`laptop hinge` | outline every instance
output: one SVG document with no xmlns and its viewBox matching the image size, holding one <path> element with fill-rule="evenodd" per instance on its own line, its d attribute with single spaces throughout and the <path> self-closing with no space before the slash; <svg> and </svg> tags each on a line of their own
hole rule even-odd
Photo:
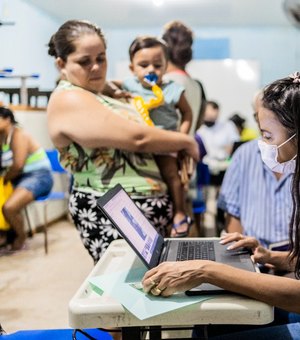
<svg viewBox="0 0 300 340">
<path fill-rule="evenodd" d="M 170 241 L 169 240 L 165 240 L 163 244 L 161 253 L 159 263 L 166 261 L 170 245 Z"/>
</svg>

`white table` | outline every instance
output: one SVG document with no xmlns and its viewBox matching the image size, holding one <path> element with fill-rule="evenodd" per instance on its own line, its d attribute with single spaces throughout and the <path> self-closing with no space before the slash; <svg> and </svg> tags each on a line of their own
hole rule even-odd
<svg viewBox="0 0 300 340">
<path fill-rule="evenodd" d="M 269 323 L 273 321 L 273 308 L 267 304 L 245 297 L 240 296 L 233 294 L 228 294 L 220 296 L 180 309 L 153 317 L 146 320 L 140 320 L 123 308 L 123 306 L 112 298 L 102 297 L 97 294 L 91 289 L 88 278 L 130 268 L 141 266 L 141 262 L 132 250 L 124 240 L 115 240 L 110 246 L 71 300 L 69 304 L 69 323 L 72 328 L 80 329 L 87 328 L 110 328 L 121 327 L 123 331 L 123 340 L 129 340 L 140 339 L 140 330 L 146 327 L 153 326 L 170 326 L 174 325 L 187 326 L 198 324 L 247 324 L 260 325 Z M 154 330 L 155 336 L 149 339 L 161 339 Z"/>
</svg>

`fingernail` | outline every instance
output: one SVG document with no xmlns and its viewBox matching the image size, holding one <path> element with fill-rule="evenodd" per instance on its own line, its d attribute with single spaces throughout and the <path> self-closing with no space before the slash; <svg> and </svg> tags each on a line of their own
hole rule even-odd
<svg viewBox="0 0 300 340">
<path fill-rule="evenodd" d="M 232 250 L 233 248 L 233 246 L 229 246 L 228 245 L 227 250 Z"/>
<path fill-rule="evenodd" d="M 224 240 L 219 241 L 220 244 L 223 244 L 224 242 Z"/>
</svg>

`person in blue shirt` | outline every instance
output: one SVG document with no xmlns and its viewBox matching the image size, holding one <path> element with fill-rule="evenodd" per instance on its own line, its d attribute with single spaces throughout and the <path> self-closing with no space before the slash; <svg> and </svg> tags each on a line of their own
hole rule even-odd
<svg viewBox="0 0 300 340">
<path fill-rule="evenodd" d="M 186 88 L 172 81 L 163 82 L 163 77 L 167 68 L 168 57 L 167 46 L 164 40 L 151 36 L 140 36 L 133 41 L 129 49 L 130 63 L 130 68 L 134 76 L 121 81 L 113 81 L 113 84 L 134 96 L 141 96 L 146 103 L 155 98 L 152 88 L 152 84 L 149 83 L 149 78 L 155 79 L 155 83 L 160 87 L 163 93 L 163 102 L 158 104 L 150 110 L 150 118 L 156 126 L 166 130 L 177 131 L 188 134 L 192 123 L 192 110 L 186 99 L 184 92 Z M 180 166 L 179 164 L 181 155 L 161 154 L 156 154 L 155 159 L 159 167 L 162 176 L 167 185 L 173 204 L 173 224 L 171 232 L 171 237 L 183 237 L 187 236 L 192 222 L 187 212 L 185 193 L 185 185 L 187 185 L 188 178 L 183 179 L 178 174 Z M 182 171 L 183 176 L 185 171 Z"/>
<path fill-rule="evenodd" d="M 236 232 L 255 237 L 265 247 L 269 247 L 271 244 L 288 240 L 289 236 L 288 224 L 291 217 L 292 209 L 292 201 L 291 188 L 292 174 L 282 174 L 274 172 L 267 167 L 262 160 L 257 140 L 254 140 L 241 145 L 234 154 L 231 162 L 225 174 L 222 184 L 218 199 L 218 208 L 222 209 L 226 214 L 226 224 L 225 228 L 228 233 Z"/>
<path fill-rule="evenodd" d="M 292 201 L 291 188 L 292 174 L 283 174 L 273 171 L 263 162 L 257 140 L 254 140 L 239 147 L 237 151 L 233 155 L 231 163 L 224 177 L 218 200 L 218 208 L 226 212 L 226 231 L 229 233 L 237 232 L 254 237 L 265 247 L 271 247 L 275 244 L 282 243 L 288 245 L 289 233 L 288 226 L 292 212 Z M 261 103 L 262 93 L 258 92 L 255 96 L 253 102 L 253 108 L 256 113 Z"/>
</svg>

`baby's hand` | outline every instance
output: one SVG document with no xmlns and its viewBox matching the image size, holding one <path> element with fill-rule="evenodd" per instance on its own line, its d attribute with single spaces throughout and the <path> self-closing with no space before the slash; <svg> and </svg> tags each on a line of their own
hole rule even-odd
<svg viewBox="0 0 300 340">
<path fill-rule="evenodd" d="M 181 182 L 185 189 L 189 189 L 188 188 L 189 181 L 193 173 L 194 169 L 194 162 L 192 158 L 188 156 L 184 156 L 180 161 L 179 171 L 181 178 Z"/>
<path fill-rule="evenodd" d="M 120 89 L 116 89 L 113 93 L 112 97 L 116 99 L 125 99 L 127 103 L 130 99 L 133 98 L 133 97 L 131 93 Z"/>
</svg>

